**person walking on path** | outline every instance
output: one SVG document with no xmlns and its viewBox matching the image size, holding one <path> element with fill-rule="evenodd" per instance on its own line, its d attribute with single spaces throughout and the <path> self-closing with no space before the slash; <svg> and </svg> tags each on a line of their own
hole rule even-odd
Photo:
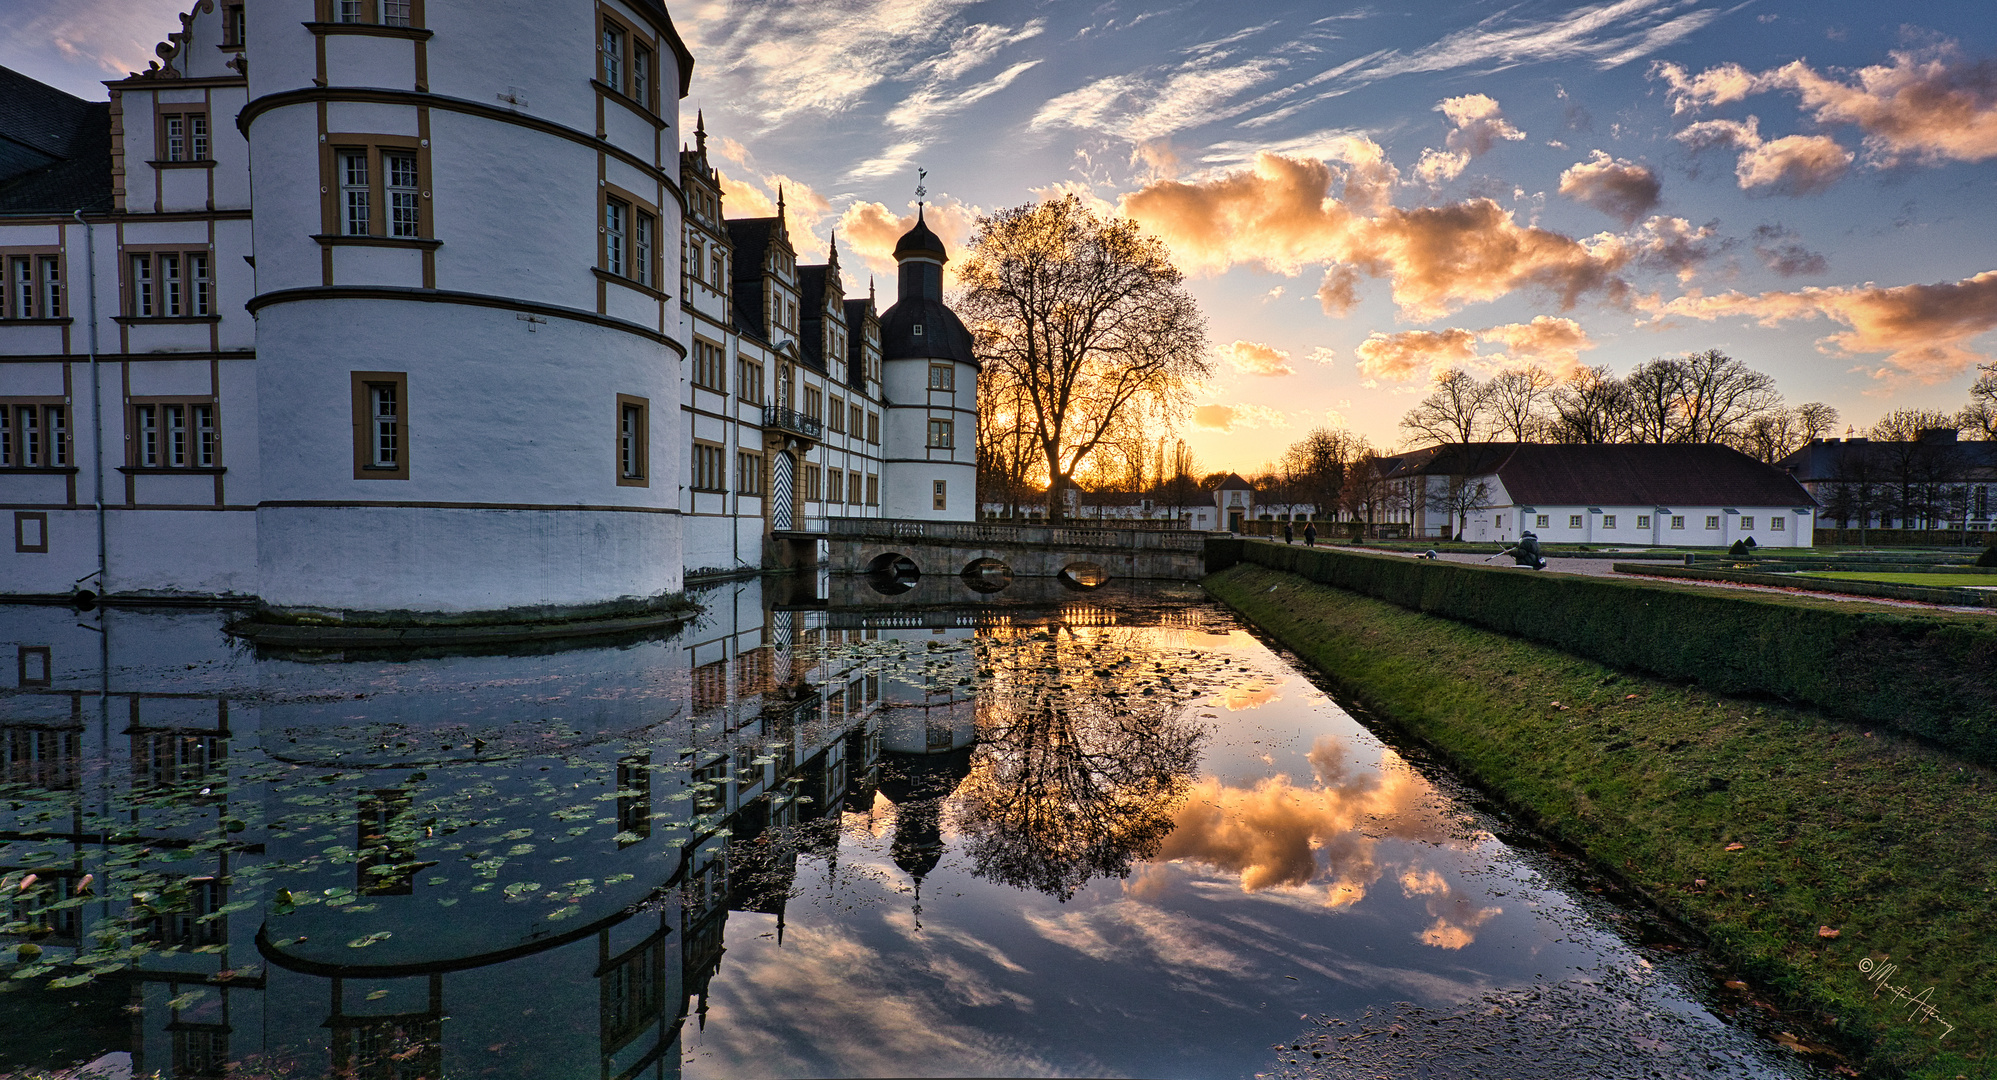
<svg viewBox="0 0 1997 1080">
<path fill-rule="evenodd" d="M 1292 524 L 1286 519 L 1283 525 L 1283 538 L 1286 544 L 1292 544 L 1294 541 L 1294 533 Z"/>
<path fill-rule="evenodd" d="M 1310 547 L 1314 547 L 1317 534 L 1315 527 L 1314 522 L 1307 522 L 1304 530 L 1304 534 L 1306 545 Z"/>
</svg>

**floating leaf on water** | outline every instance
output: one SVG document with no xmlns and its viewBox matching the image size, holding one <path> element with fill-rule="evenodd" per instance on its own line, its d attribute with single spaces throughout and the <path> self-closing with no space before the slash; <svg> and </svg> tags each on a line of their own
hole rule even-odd
<svg viewBox="0 0 1997 1080">
<path fill-rule="evenodd" d="M 386 989 L 379 989 L 366 994 L 366 1000 L 373 1001 L 387 996 L 391 992 Z"/>
<path fill-rule="evenodd" d="M 348 948 L 365 948 L 394 936 L 391 931 L 378 931 L 352 940 L 347 943 Z"/>
<path fill-rule="evenodd" d="M 68 976 L 52 980 L 47 984 L 47 988 L 56 990 L 67 989 L 83 985 L 91 981 L 94 977 L 93 973 L 86 973 Z"/>
</svg>

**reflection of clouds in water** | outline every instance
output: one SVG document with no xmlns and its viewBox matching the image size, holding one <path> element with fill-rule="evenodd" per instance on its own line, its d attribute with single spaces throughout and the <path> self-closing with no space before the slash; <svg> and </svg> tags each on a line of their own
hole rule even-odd
<svg viewBox="0 0 1997 1080">
<path fill-rule="evenodd" d="M 1180 976 L 1202 981 L 1209 975 L 1236 975 L 1248 969 L 1251 959 L 1225 947 L 1215 939 L 1212 924 L 1141 903 L 1117 902 L 1086 910 L 1071 910 L 1049 915 L 1027 910 L 1022 916 L 1042 937 L 1099 961 L 1131 965 L 1148 959 Z"/>
<path fill-rule="evenodd" d="M 1446 825 L 1426 802 L 1432 788 L 1413 771 L 1348 768 L 1348 750 L 1340 739 L 1328 735 L 1317 738 L 1309 755 L 1321 787 L 1299 787 L 1282 775 L 1261 780 L 1252 788 L 1230 787 L 1211 777 L 1197 783 L 1176 815 L 1175 826 L 1156 857 L 1156 861 L 1191 860 L 1237 874 L 1244 892 L 1325 882 L 1327 906 L 1342 907 L 1359 902 L 1380 874 L 1373 849 L 1381 836 L 1441 843 L 1449 837 Z M 1140 895 L 1159 880 L 1141 878 L 1134 884 Z"/>
<path fill-rule="evenodd" d="M 960 1004 L 1032 1007 L 1024 996 L 997 988 L 963 958 L 926 948 L 921 955 L 884 954 L 844 926 L 792 925 L 782 946 L 732 947 L 714 990 L 724 994 L 701 1032 L 687 1031 L 687 1075 L 902 1075 L 913 1060 L 939 1075 L 1055 1075 L 1056 1067 L 1027 1044 L 965 1024 L 945 1010 Z"/>
<path fill-rule="evenodd" d="M 1433 870 L 1419 870 L 1411 865 L 1403 874 L 1400 881 L 1404 894 L 1410 898 L 1424 895 L 1428 912 L 1436 920 L 1418 936 L 1424 944 L 1447 949 L 1460 949 L 1473 942 L 1475 929 L 1503 912 L 1499 907 L 1477 907 L 1471 897 L 1458 890 L 1439 873 Z"/>
<path fill-rule="evenodd" d="M 1229 711 L 1241 711 L 1256 708 L 1281 700 L 1270 686 L 1256 684 L 1226 687 L 1216 695 L 1216 700 Z"/>
</svg>

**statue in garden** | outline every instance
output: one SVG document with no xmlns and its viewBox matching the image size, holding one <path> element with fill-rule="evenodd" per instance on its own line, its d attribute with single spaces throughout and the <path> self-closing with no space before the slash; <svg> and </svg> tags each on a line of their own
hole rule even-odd
<svg viewBox="0 0 1997 1080">
<path fill-rule="evenodd" d="M 1506 549 L 1491 557 L 1493 559 L 1508 555 L 1512 556 L 1517 565 L 1530 567 L 1536 570 L 1543 570 L 1547 564 L 1542 555 L 1538 539 L 1532 531 L 1522 532 L 1520 541 L 1512 547 Z"/>
</svg>

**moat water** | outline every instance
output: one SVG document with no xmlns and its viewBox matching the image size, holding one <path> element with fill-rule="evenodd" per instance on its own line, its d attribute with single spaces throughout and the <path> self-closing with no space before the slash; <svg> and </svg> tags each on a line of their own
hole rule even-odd
<svg viewBox="0 0 1997 1080">
<path fill-rule="evenodd" d="M 105 1075 L 426 1078 L 1013 1076 L 1691 1077 L 1819 1075 L 1792 1051 L 1737 1025 L 1686 942 L 1606 898 L 1603 884 L 1512 831 L 1439 768 L 1382 742 L 1295 665 L 1191 587 L 1033 595 L 1020 583 L 994 599 L 946 584 L 888 597 L 836 579 L 769 591 L 754 580 L 705 590 L 703 616 L 671 635 L 488 654 L 262 654 L 223 635 L 226 612 L 0 608 L 0 640 L 17 670 L 0 699 L 0 914 L 0 1076 L 94 1064 Z"/>
</svg>

